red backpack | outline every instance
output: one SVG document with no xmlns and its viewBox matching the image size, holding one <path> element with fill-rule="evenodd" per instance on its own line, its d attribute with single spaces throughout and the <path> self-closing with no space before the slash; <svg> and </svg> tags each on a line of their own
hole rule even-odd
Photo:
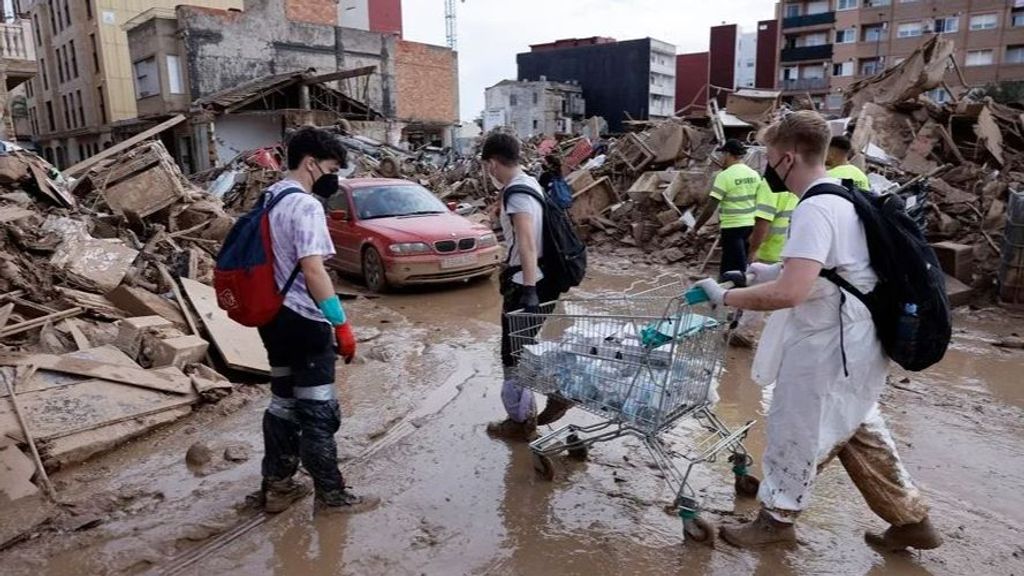
<svg viewBox="0 0 1024 576">
<path fill-rule="evenodd" d="M 268 201 L 265 196 L 258 206 L 245 215 L 239 218 L 230 231 L 217 257 L 214 273 L 214 284 L 218 305 L 227 312 L 229 317 L 244 326 L 257 327 L 265 325 L 272 321 L 282 307 L 285 296 L 298 275 L 300 268 L 297 263 L 281 291 L 277 289 L 274 274 L 274 256 L 269 216 L 272 209 L 285 197 L 294 193 L 305 193 L 299 188 L 288 188 Z"/>
</svg>

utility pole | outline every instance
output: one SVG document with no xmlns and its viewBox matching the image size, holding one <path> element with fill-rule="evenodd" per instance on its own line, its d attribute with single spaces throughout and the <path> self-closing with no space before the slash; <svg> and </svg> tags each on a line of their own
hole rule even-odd
<svg viewBox="0 0 1024 576">
<path fill-rule="evenodd" d="M 452 50 L 457 50 L 457 18 L 455 0 L 445 0 L 445 11 L 446 39 L 448 48 Z"/>
</svg>

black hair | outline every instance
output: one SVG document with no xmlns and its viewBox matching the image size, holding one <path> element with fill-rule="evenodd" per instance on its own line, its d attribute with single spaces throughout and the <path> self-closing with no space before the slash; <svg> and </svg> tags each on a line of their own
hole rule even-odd
<svg viewBox="0 0 1024 576">
<path fill-rule="evenodd" d="M 833 148 L 849 154 L 852 149 L 852 144 L 848 137 L 842 136 L 833 136 L 828 147 Z"/>
<path fill-rule="evenodd" d="M 507 166 L 512 166 L 518 164 L 520 160 L 520 145 L 518 139 L 513 135 L 506 133 L 497 132 L 489 135 L 486 139 L 483 145 L 481 155 L 482 160 L 489 160 L 493 159 Z"/>
<path fill-rule="evenodd" d="M 551 154 L 545 157 L 545 163 L 549 169 L 555 171 L 560 171 L 562 168 L 562 161 L 561 157 L 556 154 Z"/>
<path fill-rule="evenodd" d="M 285 144 L 287 152 L 287 165 L 290 170 L 296 170 L 304 159 L 309 156 L 318 161 L 329 160 L 337 160 L 341 168 L 347 167 L 347 150 L 338 137 L 326 130 L 312 126 L 304 126 L 294 131 L 288 138 Z"/>
</svg>

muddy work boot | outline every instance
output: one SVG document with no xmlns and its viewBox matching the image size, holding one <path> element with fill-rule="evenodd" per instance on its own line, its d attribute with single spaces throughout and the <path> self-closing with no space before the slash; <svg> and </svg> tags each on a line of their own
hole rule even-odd
<svg viewBox="0 0 1024 576">
<path fill-rule="evenodd" d="M 492 422 L 487 425 L 487 433 L 494 438 L 517 441 L 523 441 L 528 442 L 533 440 L 537 435 L 536 429 L 537 423 L 536 418 L 531 418 L 522 422 L 517 422 L 509 418 L 504 420 Z"/>
<path fill-rule="evenodd" d="M 548 395 L 546 405 L 542 412 L 537 416 L 536 425 L 546 425 L 551 424 L 561 419 L 574 404 L 560 395 Z"/>
<path fill-rule="evenodd" d="M 927 517 L 919 523 L 897 526 L 891 526 L 883 533 L 865 532 L 865 542 L 877 548 L 888 551 L 898 551 L 910 548 L 921 550 L 928 550 L 938 548 L 943 541 L 941 536 Z"/>
<path fill-rule="evenodd" d="M 754 521 L 748 524 L 740 526 L 723 527 L 720 532 L 721 538 L 732 545 L 742 548 L 752 548 L 760 546 L 775 544 L 791 544 L 797 542 L 795 529 L 791 523 L 780 522 L 771 517 L 768 513 L 762 510 Z"/>
<path fill-rule="evenodd" d="M 355 514 L 369 511 L 377 507 L 380 503 L 380 499 L 373 496 L 358 496 L 346 488 L 338 491 L 316 496 L 314 507 L 315 512 L 322 513 Z"/>
<path fill-rule="evenodd" d="M 263 507 L 266 513 L 276 514 L 288 509 L 293 503 L 309 494 L 311 490 L 309 485 L 290 479 L 274 481 L 264 479 L 262 489 Z"/>
</svg>

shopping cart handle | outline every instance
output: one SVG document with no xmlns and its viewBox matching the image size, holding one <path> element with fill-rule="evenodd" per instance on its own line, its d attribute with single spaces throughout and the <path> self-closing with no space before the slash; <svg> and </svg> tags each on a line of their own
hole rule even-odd
<svg viewBox="0 0 1024 576">
<path fill-rule="evenodd" d="M 726 289 L 747 287 L 748 281 L 748 277 L 738 270 L 726 272 L 722 275 L 723 281 L 719 285 Z M 700 288 L 695 286 L 690 288 L 685 292 L 684 297 L 688 305 L 694 305 L 703 303 L 709 300 L 707 294 Z"/>
</svg>

